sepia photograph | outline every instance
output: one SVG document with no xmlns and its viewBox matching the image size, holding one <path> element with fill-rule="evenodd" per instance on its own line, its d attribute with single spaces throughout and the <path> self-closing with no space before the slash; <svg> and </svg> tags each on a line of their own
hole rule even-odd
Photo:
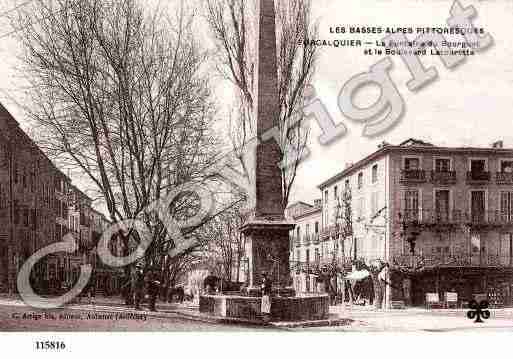
<svg viewBox="0 0 513 359">
<path fill-rule="evenodd" d="M 429 335 L 447 343 L 460 334 L 491 338 L 513 332 L 513 36 L 513 0 L 0 0 L 0 345 L 14 345 L 14 337 L 33 354 L 108 349 L 105 332 L 131 356 L 127 342 L 182 342 L 189 349 L 172 354 L 203 357 L 207 346 L 239 352 L 273 339 L 272 356 L 339 355 L 328 343 L 372 342 L 386 347 L 390 333 L 412 336 L 408 352 L 421 354 L 414 343 Z M 301 342 L 306 338 L 326 352 L 273 352 L 275 347 Z M 353 348 L 344 355 L 367 356 L 366 351 Z M 242 339 L 233 341 L 222 337 L 228 332 Z M 369 356 L 393 354 L 386 349 Z"/>
</svg>

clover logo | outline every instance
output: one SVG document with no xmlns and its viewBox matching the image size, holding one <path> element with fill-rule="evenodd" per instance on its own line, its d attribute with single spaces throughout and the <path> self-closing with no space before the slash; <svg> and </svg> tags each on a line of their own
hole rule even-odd
<svg viewBox="0 0 513 359">
<path fill-rule="evenodd" d="M 473 299 L 469 304 L 469 308 L 472 309 L 467 312 L 467 317 L 470 319 L 475 319 L 474 323 L 481 323 L 485 322 L 480 318 L 489 319 L 490 315 L 490 311 L 488 310 L 487 309 L 489 305 L 488 301 L 484 300 L 479 302 L 479 303 Z"/>
</svg>

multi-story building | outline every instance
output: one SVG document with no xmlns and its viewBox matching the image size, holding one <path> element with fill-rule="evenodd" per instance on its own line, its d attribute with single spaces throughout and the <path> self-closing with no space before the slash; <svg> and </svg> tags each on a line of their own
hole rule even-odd
<svg viewBox="0 0 513 359">
<path fill-rule="evenodd" d="M 322 258 L 325 258 L 330 250 L 325 244 L 319 240 L 319 236 L 321 228 L 321 214 L 322 216 L 321 199 L 315 201 L 313 205 L 303 202 L 297 202 L 286 208 L 286 216 L 296 224 L 290 235 L 290 252 L 291 274 L 293 281 L 293 286 L 297 293 L 306 292 L 316 292 L 324 290 L 318 284 L 316 274 L 308 270 L 310 266 L 318 266 Z"/>
<path fill-rule="evenodd" d="M 91 243 L 90 248 L 92 249 L 88 252 L 87 263 L 92 265 L 96 289 L 98 293 L 106 296 L 111 295 L 118 294 L 122 285 L 123 276 L 123 272 L 122 268 L 113 268 L 104 264 L 99 257 L 97 250 L 97 245 L 101 238 L 103 233 L 112 223 L 99 211 L 92 209 L 90 215 Z M 113 235 L 109 243 L 109 249 L 112 255 L 117 256 L 122 256 L 122 245 L 121 241 L 117 235 Z"/>
<path fill-rule="evenodd" d="M 60 172 L 19 126 L 18 123 L 0 103 L 0 268 L 0 290 L 7 291 L 14 291 L 16 286 L 16 276 L 24 261 L 34 252 L 52 242 L 54 237 L 56 210 L 54 205 L 55 189 L 55 179 L 59 176 Z M 41 261 L 32 272 L 33 285 L 37 287 L 47 276 L 47 267 Z"/>
<path fill-rule="evenodd" d="M 501 141 L 488 148 L 462 147 L 439 147 L 419 140 L 411 139 L 397 145 L 382 144 L 374 153 L 351 165 L 319 185 L 323 197 L 321 241 L 335 243 L 341 257 L 349 257 L 341 261 L 362 260 L 369 264 L 377 259 L 389 264 L 385 296 L 387 305 L 396 300 L 416 305 L 423 304 L 427 293 L 437 293 L 442 301 L 446 292 L 457 292 L 459 304 L 471 300 L 475 294 L 486 294 L 490 299 L 499 303 L 512 303 L 513 267 L 513 149 L 504 149 Z M 341 235 L 340 197 L 342 193 L 350 193 L 350 214 L 352 225 L 351 236 Z"/>
<path fill-rule="evenodd" d="M 70 179 L 57 168 L 20 127 L 18 123 L 0 103 L 0 290 L 16 292 L 16 276 L 24 262 L 35 252 L 51 243 L 62 240 L 65 234 L 70 233 L 79 241 L 79 249 L 74 254 L 64 253 L 50 254 L 38 262 L 31 273 L 32 286 L 39 292 L 49 292 L 62 290 L 62 286 L 71 285 L 78 277 L 83 256 L 84 243 L 90 242 L 91 233 L 88 221 L 91 209 L 91 199 L 72 184 Z"/>
</svg>

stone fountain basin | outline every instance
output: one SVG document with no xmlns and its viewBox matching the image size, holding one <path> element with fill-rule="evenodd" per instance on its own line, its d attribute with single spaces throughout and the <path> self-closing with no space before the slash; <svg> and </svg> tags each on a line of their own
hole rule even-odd
<svg viewBox="0 0 513 359">
<path fill-rule="evenodd" d="M 273 296 L 271 299 L 271 321 L 304 321 L 328 319 L 329 311 L 329 298 L 328 294 L 301 294 L 297 296 L 289 297 L 281 297 Z M 234 295 L 200 295 L 199 308 L 200 312 L 222 317 L 255 320 L 259 320 L 262 318 L 261 307 L 261 297 L 253 297 Z"/>
</svg>

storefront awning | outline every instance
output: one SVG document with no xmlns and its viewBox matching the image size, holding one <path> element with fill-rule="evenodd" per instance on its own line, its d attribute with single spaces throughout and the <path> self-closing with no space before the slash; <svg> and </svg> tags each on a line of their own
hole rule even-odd
<svg viewBox="0 0 513 359">
<path fill-rule="evenodd" d="M 354 271 L 353 271 L 346 276 L 345 279 L 352 280 L 356 280 L 356 281 L 364 279 L 370 275 L 370 273 L 366 270 L 356 270 Z"/>
</svg>

